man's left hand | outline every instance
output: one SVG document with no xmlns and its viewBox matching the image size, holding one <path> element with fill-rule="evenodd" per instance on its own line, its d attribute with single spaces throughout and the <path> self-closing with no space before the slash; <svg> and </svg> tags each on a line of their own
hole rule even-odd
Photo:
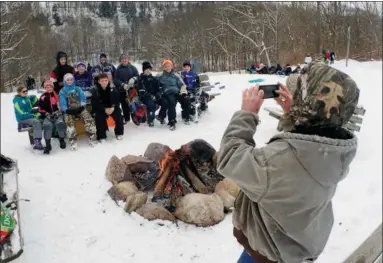
<svg viewBox="0 0 383 263">
<path fill-rule="evenodd" d="M 258 113 L 263 103 L 264 92 L 263 90 L 259 90 L 259 86 L 254 86 L 250 88 L 243 91 L 242 100 L 242 104 L 241 109 L 255 114 L 259 114 Z"/>
</svg>

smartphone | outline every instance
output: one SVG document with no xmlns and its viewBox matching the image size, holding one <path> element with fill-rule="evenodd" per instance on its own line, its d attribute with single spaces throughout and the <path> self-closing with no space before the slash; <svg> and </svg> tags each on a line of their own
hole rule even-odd
<svg viewBox="0 0 383 263">
<path fill-rule="evenodd" d="M 275 85 L 259 85 L 259 90 L 263 90 L 264 92 L 264 99 L 276 98 L 279 97 L 279 94 L 274 91 L 281 89 L 280 88 L 278 84 L 273 84 Z"/>
</svg>

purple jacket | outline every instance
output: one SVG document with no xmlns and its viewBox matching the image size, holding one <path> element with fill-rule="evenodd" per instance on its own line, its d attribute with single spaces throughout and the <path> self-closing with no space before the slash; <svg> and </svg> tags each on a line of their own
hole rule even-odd
<svg viewBox="0 0 383 263">
<path fill-rule="evenodd" d="M 74 75 L 75 80 L 76 82 L 76 86 L 78 86 L 84 91 L 89 91 L 92 85 L 92 74 L 87 71 L 85 71 L 81 76 L 77 71 Z"/>
</svg>

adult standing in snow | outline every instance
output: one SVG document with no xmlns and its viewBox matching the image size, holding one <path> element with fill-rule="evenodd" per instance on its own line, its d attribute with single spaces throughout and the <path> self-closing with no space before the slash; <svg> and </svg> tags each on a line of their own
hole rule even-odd
<svg viewBox="0 0 383 263">
<path fill-rule="evenodd" d="M 310 54 L 307 54 L 304 60 L 304 63 L 307 64 L 311 63 L 312 62 L 312 58 Z"/>
<path fill-rule="evenodd" d="M 162 64 L 163 68 L 163 72 L 157 75 L 158 80 L 162 88 L 163 96 L 164 100 L 166 101 L 168 114 L 168 123 L 170 130 L 175 130 L 176 118 L 176 108 L 177 102 L 180 102 L 181 106 L 183 110 L 182 118 L 184 119 L 185 124 L 188 124 L 190 119 L 189 111 L 190 107 L 190 102 L 186 99 L 187 91 L 186 86 L 183 81 L 181 76 L 174 71 L 172 61 L 168 60 L 164 60 Z M 164 120 L 166 116 L 166 109 L 161 108 L 158 117 L 160 121 Z"/>
<path fill-rule="evenodd" d="M 75 73 L 75 69 L 71 66 L 67 64 L 67 55 L 65 52 L 59 51 L 56 55 L 56 60 L 57 64 L 56 66 L 50 74 L 50 79 L 54 84 L 54 89 L 56 93 L 59 93 L 63 86 L 63 78 L 65 74 L 69 73 L 73 74 Z"/>
<path fill-rule="evenodd" d="M 105 53 L 101 53 L 100 56 L 100 60 L 99 64 L 93 67 L 92 70 L 92 76 L 95 77 L 102 73 L 106 73 L 110 72 L 112 75 L 113 76 L 115 72 L 116 69 L 113 64 L 109 63 L 108 63 L 106 54 Z"/>
<path fill-rule="evenodd" d="M 43 147 L 41 143 L 42 135 L 42 125 L 39 120 L 40 114 L 32 109 L 37 104 L 38 100 L 35 95 L 28 96 L 28 90 L 25 86 L 21 86 L 17 88 L 17 94 L 14 98 L 13 101 L 16 119 L 19 125 L 26 125 L 33 128 L 33 145 L 35 150 L 43 150 Z"/>
<path fill-rule="evenodd" d="M 66 126 L 63 117 L 59 108 L 59 99 L 58 95 L 54 90 L 54 86 L 52 81 L 47 80 L 43 83 L 45 91 L 40 97 L 38 102 L 39 114 L 40 112 L 44 133 L 44 137 L 46 144 L 44 150 L 44 154 L 49 154 L 52 148 L 51 145 L 51 140 L 53 133 L 53 127 L 55 127 L 57 131 L 59 139 L 61 149 L 66 149 L 66 144 L 64 139 L 65 135 Z"/>
<path fill-rule="evenodd" d="M 92 112 L 95 117 L 95 121 L 97 132 L 97 140 L 103 142 L 106 138 L 106 130 L 108 129 L 107 120 L 109 116 L 112 117 L 115 123 L 115 127 L 114 131 L 117 140 L 121 140 L 123 138 L 124 130 L 123 122 L 121 112 L 119 105 L 119 92 L 114 86 L 112 87 L 107 74 L 102 72 L 98 77 L 98 82 L 95 86 L 91 91 L 92 95 Z"/>
<path fill-rule="evenodd" d="M 89 112 L 85 109 L 86 103 L 86 99 L 85 94 L 80 87 L 76 86 L 73 74 L 68 73 L 64 77 L 64 88 L 60 91 L 59 95 L 60 103 L 60 107 L 61 111 L 65 113 L 65 120 L 67 127 L 67 131 L 69 139 L 70 146 L 70 150 L 77 150 L 77 134 L 75 124 L 75 118 L 79 117 L 84 124 L 85 130 L 89 138 L 89 143 L 92 147 L 96 142 L 96 129 L 94 121 Z"/>
<path fill-rule="evenodd" d="M 220 174 L 234 181 L 241 189 L 235 203 L 236 208 L 233 215 L 234 234 L 245 250 L 239 262 L 244 262 L 249 256 L 256 262 L 300 262 L 314 260 L 321 254 L 328 240 L 334 221 L 331 200 L 335 193 L 338 184 L 348 173 L 350 164 L 355 156 L 357 148 L 357 140 L 354 134 L 343 127 L 349 120 L 358 104 L 359 90 L 356 84 L 348 75 L 331 67 L 318 63 L 310 63 L 306 72 L 295 79 L 296 91 L 293 96 L 285 86 L 281 85 L 282 89 L 278 92 L 281 96 L 277 101 L 284 110 L 284 132 L 273 137 L 265 147 L 256 148 L 253 137 L 259 122 L 258 114 L 263 102 L 263 92 L 254 87 L 243 92 L 242 109 L 234 114 L 223 136 L 217 162 L 217 168 Z"/>
<path fill-rule="evenodd" d="M 86 69 L 86 63 L 81 61 L 77 63 L 77 71 L 74 75 L 75 80 L 78 87 L 79 86 L 85 93 L 85 91 L 89 91 L 92 85 L 92 76 Z"/>
<path fill-rule="evenodd" d="M 334 64 L 335 58 L 335 52 L 333 51 L 331 51 L 330 56 L 330 64 Z"/>
<path fill-rule="evenodd" d="M 119 90 L 120 94 L 120 101 L 123 112 L 124 119 L 124 123 L 126 123 L 130 121 L 130 112 L 129 103 L 126 99 L 127 95 L 127 90 L 129 89 L 128 84 L 129 80 L 134 77 L 138 77 L 139 75 L 137 68 L 134 66 L 129 62 L 129 58 L 126 54 L 122 54 L 120 57 L 120 63 L 121 63 L 117 68 L 114 75 L 114 83 Z"/>
</svg>

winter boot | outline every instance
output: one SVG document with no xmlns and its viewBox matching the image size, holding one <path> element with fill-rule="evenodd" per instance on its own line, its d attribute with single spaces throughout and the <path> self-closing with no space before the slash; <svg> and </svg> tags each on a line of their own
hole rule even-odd
<svg viewBox="0 0 383 263">
<path fill-rule="evenodd" d="M 65 138 L 61 138 L 59 139 L 60 147 L 61 149 L 65 149 L 66 147 L 66 143 L 64 139 Z"/>
<path fill-rule="evenodd" d="M 122 140 L 123 138 L 123 136 L 121 135 L 116 135 L 116 139 L 118 140 Z"/>
<path fill-rule="evenodd" d="M 185 124 L 186 125 L 190 125 L 190 118 L 184 118 L 183 120 Z"/>
<path fill-rule="evenodd" d="M 177 122 L 173 121 L 169 121 L 168 125 L 170 130 L 173 131 L 176 129 L 175 123 Z"/>
<path fill-rule="evenodd" d="M 140 122 L 139 118 L 135 115 L 132 114 L 132 120 L 135 125 L 140 126 Z"/>
<path fill-rule="evenodd" d="M 159 115 L 157 115 L 156 118 L 160 123 L 161 124 L 165 124 L 165 120 L 159 117 Z"/>
<path fill-rule="evenodd" d="M 69 139 L 70 149 L 72 151 L 76 151 L 77 149 L 77 140 L 75 139 Z"/>
<path fill-rule="evenodd" d="M 154 122 L 148 122 L 148 126 L 150 127 L 154 127 Z"/>
<path fill-rule="evenodd" d="M 88 141 L 90 146 L 93 147 L 96 145 L 97 145 L 98 141 L 97 140 L 96 134 L 92 134 L 91 136 L 90 134 Z"/>
<path fill-rule="evenodd" d="M 46 139 L 45 141 L 46 145 L 44 149 L 44 152 L 42 153 L 46 154 L 50 154 L 51 149 L 52 149 L 51 145 L 51 141 L 50 139 Z"/>
<path fill-rule="evenodd" d="M 29 137 L 30 145 L 32 145 L 33 147 L 34 143 L 34 139 L 33 135 L 29 133 L 28 135 Z"/>
<path fill-rule="evenodd" d="M 36 150 L 43 150 L 44 148 L 41 143 L 41 139 L 35 139 L 34 141 L 34 145 L 33 149 Z"/>
</svg>

